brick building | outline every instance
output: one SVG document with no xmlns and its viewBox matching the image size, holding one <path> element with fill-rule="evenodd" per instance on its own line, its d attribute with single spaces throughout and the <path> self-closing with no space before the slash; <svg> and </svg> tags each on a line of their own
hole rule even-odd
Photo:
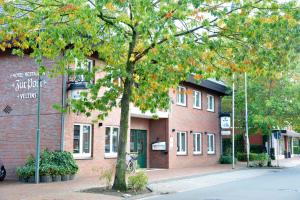
<svg viewBox="0 0 300 200">
<path fill-rule="evenodd" d="M 198 84 L 192 78 L 180 84 L 177 91 L 170 91 L 171 102 L 169 111 L 160 111 L 156 113 L 159 119 L 153 119 L 151 113 L 143 113 L 133 105 L 130 110 L 130 121 L 128 143 L 128 152 L 138 153 L 138 164 L 144 168 L 173 168 L 203 166 L 217 163 L 220 155 L 220 138 L 219 117 L 221 96 L 225 95 L 226 86 L 219 82 L 212 80 L 206 80 Z M 109 168 L 115 163 L 117 156 L 117 145 L 119 129 L 120 109 L 116 108 L 102 121 L 95 123 L 91 122 L 97 114 L 97 110 L 93 112 L 91 117 L 69 112 L 63 115 L 53 108 L 53 104 L 62 104 L 64 95 L 70 98 L 76 98 L 81 91 L 86 89 L 84 82 L 73 82 L 64 87 L 63 77 L 59 76 L 54 78 L 42 77 L 41 112 L 41 143 L 42 149 L 58 150 L 62 149 L 72 152 L 79 165 L 81 175 L 92 175 L 94 168 Z M 20 58 L 12 55 L 8 52 L 0 53 L 0 80 L 1 88 L 0 93 L 1 97 L 0 102 L 0 157 L 4 162 L 8 172 L 8 178 L 14 178 L 16 167 L 24 164 L 27 156 L 35 153 L 36 115 L 37 101 L 36 97 L 37 87 L 36 64 L 27 56 Z M 100 62 L 91 59 L 88 63 L 89 67 Z M 45 65 L 51 67 L 51 62 L 46 60 Z M 98 73 L 95 78 L 101 78 L 104 74 Z"/>
</svg>

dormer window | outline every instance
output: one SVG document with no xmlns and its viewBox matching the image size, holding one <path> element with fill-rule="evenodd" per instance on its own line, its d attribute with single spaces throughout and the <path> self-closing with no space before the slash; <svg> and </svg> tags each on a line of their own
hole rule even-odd
<svg viewBox="0 0 300 200">
<path fill-rule="evenodd" d="M 92 72 L 93 64 L 93 60 L 87 59 L 84 61 L 78 61 L 78 59 L 75 59 L 75 70 L 80 70 L 90 72 Z M 80 74 L 76 73 L 75 80 L 77 82 L 86 82 L 86 80 L 84 74 Z"/>
</svg>

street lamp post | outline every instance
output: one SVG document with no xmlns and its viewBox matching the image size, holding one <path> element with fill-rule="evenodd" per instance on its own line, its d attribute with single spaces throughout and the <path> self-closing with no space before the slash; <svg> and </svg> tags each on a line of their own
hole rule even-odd
<svg viewBox="0 0 300 200">
<path fill-rule="evenodd" d="M 234 81 L 235 77 L 233 73 L 232 77 L 233 81 L 232 86 L 232 167 L 234 170 L 235 166 L 235 122 L 234 124 L 235 120 L 235 85 Z"/>
<path fill-rule="evenodd" d="M 40 151 L 40 98 L 41 90 L 40 92 L 41 83 L 41 79 L 39 71 L 38 73 L 38 87 L 37 104 L 37 122 L 36 139 L 36 151 L 35 168 L 35 183 L 38 184 L 39 182 L 39 169 Z"/>
</svg>

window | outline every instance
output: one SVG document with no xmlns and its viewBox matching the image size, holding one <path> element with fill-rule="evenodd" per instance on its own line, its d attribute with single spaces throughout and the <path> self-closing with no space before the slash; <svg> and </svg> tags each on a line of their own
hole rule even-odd
<svg viewBox="0 0 300 200">
<path fill-rule="evenodd" d="M 213 112 L 214 112 L 214 96 L 211 95 L 207 95 L 207 110 Z"/>
<path fill-rule="evenodd" d="M 207 144 L 208 150 L 208 154 L 214 154 L 215 152 L 215 147 L 214 134 L 207 134 L 208 139 Z"/>
<path fill-rule="evenodd" d="M 106 127 L 105 140 L 105 157 L 117 157 L 118 139 L 119 132 L 119 128 L 115 127 Z"/>
<path fill-rule="evenodd" d="M 181 86 L 178 86 L 177 91 L 177 104 L 179 105 L 186 106 L 186 88 Z"/>
<path fill-rule="evenodd" d="M 201 135 L 202 137 L 201 133 L 194 133 L 193 136 L 193 153 L 196 154 L 201 154 L 202 150 L 202 142 Z"/>
<path fill-rule="evenodd" d="M 83 70 L 88 72 L 92 72 L 93 64 L 93 60 L 87 59 L 83 62 L 79 62 L 76 58 L 75 61 L 75 70 Z M 80 82 L 85 82 L 85 75 L 83 74 L 77 74 L 76 72 L 75 81 Z"/>
<path fill-rule="evenodd" d="M 186 155 L 187 153 L 187 147 L 186 136 L 186 132 L 178 132 L 177 135 L 177 155 Z"/>
<path fill-rule="evenodd" d="M 92 126 L 88 124 L 75 124 L 74 126 L 73 145 L 73 154 L 75 158 L 90 157 L 91 157 L 91 153 L 92 127 L 91 129 Z"/>
<path fill-rule="evenodd" d="M 201 92 L 197 91 L 194 90 L 193 93 L 193 100 L 194 98 L 193 103 L 193 107 L 199 109 L 201 109 Z"/>
</svg>

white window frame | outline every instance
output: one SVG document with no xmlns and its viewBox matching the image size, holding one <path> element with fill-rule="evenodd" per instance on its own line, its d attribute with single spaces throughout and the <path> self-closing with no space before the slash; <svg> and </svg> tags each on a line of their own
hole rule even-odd
<svg viewBox="0 0 300 200">
<path fill-rule="evenodd" d="M 75 123 L 77 124 L 73 124 L 73 138 L 74 136 L 74 129 L 75 125 L 80 126 L 80 130 L 79 139 L 80 140 L 79 145 L 79 153 L 73 153 L 73 157 L 76 159 L 81 158 L 91 158 L 92 152 L 92 133 L 93 135 L 92 125 L 90 124 L 83 124 Z M 90 139 L 89 137 L 90 143 L 89 141 L 90 147 L 89 145 L 90 152 L 88 153 L 84 153 L 83 150 L 83 126 L 89 126 L 90 128 Z M 74 142 L 74 137 L 73 139 L 73 144 Z M 74 149 L 73 150 L 74 152 Z"/>
<path fill-rule="evenodd" d="M 194 147 L 193 151 L 193 154 L 196 155 L 202 154 L 202 133 L 198 132 L 194 133 L 193 134 L 193 149 Z M 198 136 L 200 137 L 200 141 L 198 142 L 200 142 L 198 145 L 196 138 Z M 196 150 L 195 152 L 195 147 L 198 146 L 199 146 L 199 151 Z"/>
<path fill-rule="evenodd" d="M 176 139 L 177 137 L 177 147 L 179 146 L 179 150 L 177 149 L 177 155 L 187 155 L 187 132 L 179 131 L 181 132 L 177 132 Z M 181 149 L 182 142 L 181 144 L 182 140 L 181 134 L 185 134 L 185 151 L 181 151 L 182 147 Z M 180 134 L 179 141 L 178 140 L 178 134 Z"/>
<path fill-rule="evenodd" d="M 200 91 L 194 90 L 193 91 L 193 108 L 200 109 L 201 109 L 202 105 L 202 95 Z M 197 98 L 196 94 L 198 93 L 199 101 L 199 106 L 196 105 L 196 96 Z"/>
<path fill-rule="evenodd" d="M 212 133 L 208 133 L 207 136 L 207 153 L 210 154 L 215 154 L 215 134 Z M 211 151 L 210 149 L 211 149 L 209 145 L 210 145 L 209 138 L 212 137 L 212 142 L 213 146 Z"/>
<path fill-rule="evenodd" d="M 214 96 L 213 95 L 209 95 L 208 93 L 207 98 L 207 111 L 214 112 L 215 111 L 214 106 L 215 108 L 215 103 Z M 212 108 L 210 108 L 210 101 L 212 101 Z M 210 98 L 211 96 L 212 100 L 210 100 Z"/>
<path fill-rule="evenodd" d="M 89 72 L 91 72 L 92 71 L 94 66 L 93 67 L 93 63 L 94 65 L 93 60 L 89 59 L 84 59 L 86 60 L 81 63 L 80 62 L 80 66 L 78 63 L 78 59 L 76 57 L 75 59 L 75 70 L 79 69 L 83 69 L 86 70 L 89 63 L 90 63 L 90 67 L 91 65 Z M 75 75 L 81 77 L 79 82 L 85 82 L 85 78 L 84 75 Z"/>
<path fill-rule="evenodd" d="M 117 156 L 117 152 L 112 152 L 113 141 L 113 137 L 112 133 L 114 128 L 117 128 L 118 130 L 118 142 L 119 140 L 119 134 L 120 130 L 119 127 L 115 126 L 106 126 L 105 129 L 105 137 L 106 135 L 106 129 L 109 128 L 110 128 L 109 138 L 110 142 L 110 152 L 108 153 L 105 152 L 105 148 L 106 142 L 104 138 L 104 157 L 107 158 L 116 158 Z"/>
<path fill-rule="evenodd" d="M 180 86 L 177 87 L 176 101 L 177 105 L 184 106 L 186 106 L 187 102 L 186 87 Z M 184 102 L 180 102 L 179 100 L 181 99 L 179 95 L 184 95 Z"/>
</svg>

